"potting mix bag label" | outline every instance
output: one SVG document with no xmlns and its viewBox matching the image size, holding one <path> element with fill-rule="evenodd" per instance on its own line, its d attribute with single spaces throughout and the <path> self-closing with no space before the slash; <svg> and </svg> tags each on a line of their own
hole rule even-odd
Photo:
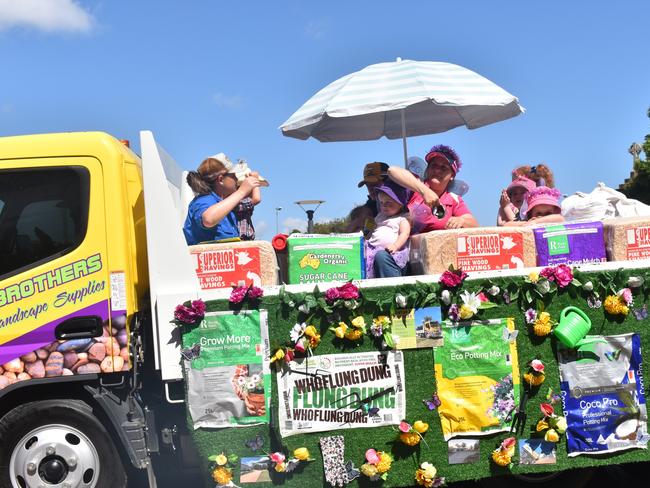
<svg viewBox="0 0 650 488">
<path fill-rule="evenodd" d="M 201 427 L 214 428 L 269 423 L 269 407 L 271 384 L 267 322 L 267 310 L 251 310 L 236 312 L 208 312 L 199 326 L 192 329 L 183 334 L 183 347 L 181 351 L 187 382 L 188 407 L 195 429 Z"/>
<path fill-rule="evenodd" d="M 517 360 L 516 337 L 513 318 L 454 323 L 444 321 L 442 329 L 444 342 L 443 346 L 434 348 L 434 369 L 437 386 L 437 393 L 441 403 L 438 408 L 445 440 L 460 435 L 486 435 L 509 430 L 512 411 L 519 399 L 519 372 Z"/>
<path fill-rule="evenodd" d="M 649 439 L 647 428 L 647 413 L 644 392 L 640 338 L 638 334 L 624 334 L 611 336 L 587 336 L 577 348 L 569 349 L 559 346 L 558 351 L 562 397 L 567 424 L 568 456 L 574 456 L 587 453 L 605 453 L 634 448 L 645 448 Z"/>
<path fill-rule="evenodd" d="M 535 238 L 538 266 L 552 266 L 561 264 L 576 265 L 606 261 L 606 255 L 602 222 L 577 222 L 533 228 Z"/>
<path fill-rule="evenodd" d="M 298 434 L 352 428 L 383 426 L 397 424 L 406 417 L 406 409 L 403 353 L 399 351 L 385 351 L 348 354 L 317 355 L 290 362 L 288 370 L 277 376 L 279 407 L 279 426 L 282 437 Z"/>
</svg>

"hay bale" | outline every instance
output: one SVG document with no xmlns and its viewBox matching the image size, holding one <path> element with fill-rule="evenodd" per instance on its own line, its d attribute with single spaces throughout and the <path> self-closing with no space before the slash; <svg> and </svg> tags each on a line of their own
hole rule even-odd
<svg viewBox="0 0 650 488">
<path fill-rule="evenodd" d="M 202 289 L 226 288 L 231 286 L 248 285 L 262 286 L 278 284 L 278 267 L 275 252 L 270 242 L 262 241 L 242 241 L 234 242 L 203 244 L 188 246 L 196 267 L 195 268 Z"/>
<path fill-rule="evenodd" d="M 608 261 L 637 260 L 650 259 L 650 216 L 645 217 L 633 217 L 608 219 L 603 221 L 604 229 L 604 234 Z"/>
<path fill-rule="evenodd" d="M 477 228 L 437 231 L 421 234 L 419 245 L 420 260 L 425 274 L 436 274 L 441 273 L 448 269 L 450 264 L 467 271 L 474 271 L 508 269 L 536 266 L 535 242 L 532 229 L 523 227 L 519 228 L 509 227 L 483 227 Z"/>
</svg>

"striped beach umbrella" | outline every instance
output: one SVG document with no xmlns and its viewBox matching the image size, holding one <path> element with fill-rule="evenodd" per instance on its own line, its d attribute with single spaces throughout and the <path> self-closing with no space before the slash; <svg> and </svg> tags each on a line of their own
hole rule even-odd
<svg viewBox="0 0 650 488">
<path fill-rule="evenodd" d="M 312 136 L 322 142 L 338 141 L 373 140 L 385 136 L 389 139 L 403 138 L 406 163 L 406 137 L 443 132 L 462 125 L 473 129 L 510 118 L 525 112 L 517 98 L 487 79 L 466 68 L 451 63 L 404 60 L 398 59 L 394 62 L 375 64 L 336 80 L 318 92 L 305 103 L 280 127 L 283 135 L 305 140 Z"/>
</svg>

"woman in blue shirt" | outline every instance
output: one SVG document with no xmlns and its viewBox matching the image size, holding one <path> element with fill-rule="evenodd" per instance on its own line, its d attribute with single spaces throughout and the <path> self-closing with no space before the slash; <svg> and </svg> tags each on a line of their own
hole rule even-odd
<svg viewBox="0 0 650 488">
<path fill-rule="evenodd" d="M 234 171 L 234 165 L 223 152 L 204 160 L 196 171 L 190 171 L 187 177 L 187 182 L 196 195 L 188 207 L 188 211 L 183 230 L 188 245 L 193 245 L 202 242 L 220 240 L 230 238 L 239 237 L 237 219 L 233 210 L 237 207 L 241 200 L 249 196 L 254 188 L 260 187 L 260 179 L 255 176 L 248 176 L 239 184 Z"/>
</svg>

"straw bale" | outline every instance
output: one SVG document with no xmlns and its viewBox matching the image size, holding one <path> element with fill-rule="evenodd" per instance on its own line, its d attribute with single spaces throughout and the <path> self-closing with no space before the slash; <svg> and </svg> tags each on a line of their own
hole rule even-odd
<svg viewBox="0 0 650 488">
<path fill-rule="evenodd" d="M 640 217 L 614 218 L 603 221 L 605 241 L 608 261 L 614 261 L 631 260 L 650 259 L 650 216 Z"/>
</svg>

